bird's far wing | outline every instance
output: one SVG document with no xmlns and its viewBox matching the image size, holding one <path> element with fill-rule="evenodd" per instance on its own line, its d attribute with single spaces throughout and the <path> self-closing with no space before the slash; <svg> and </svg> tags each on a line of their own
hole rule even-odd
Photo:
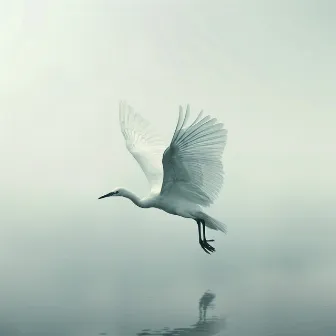
<svg viewBox="0 0 336 336">
<path fill-rule="evenodd" d="M 164 173 L 163 183 L 161 191 L 161 195 L 169 195 L 178 198 L 183 198 L 187 200 L 203 206 L 209 206 L 217 197 L 222 186 L 223 180 L 223 168 L 221 160 L 223 151 L 226 143 L 227 130 L 223 128 L 223 124 L 217 122 L 217 120 L 208 116 L 202 117 L 202 111 L 198 116 L 194 122 L 189 126 L 185 127 L 189 114 L 189 107 L 188 105 L 185 116 L 181 106 L 179 113 L 179 119 L 170 146 L 165 150 L 162 161 Z"/>
<path fill-rule="evenodd" d="M 134 112 L 132 108 L 125 102 L 120 102 L 119 107 L 119 118 L 121 130 L 125 139 L 126 146 L 129 151 L 137 161 L 141 167 L 147 178 L 152 192 L 159 193 L 162 185 L 163 176 L 162 159 L 163 152 L 165 148 L 162 141 L 159 136 L 152 131 L 149 123 L 138 114 Z"/>
</svg>

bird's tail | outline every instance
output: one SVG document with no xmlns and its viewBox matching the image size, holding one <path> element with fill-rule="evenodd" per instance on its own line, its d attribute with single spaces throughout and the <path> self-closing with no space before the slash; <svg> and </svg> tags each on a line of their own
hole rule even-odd
<svg viewBox="0 0 336 336">
<path fill-rule="evenodd" d="M 223 223 L 213 218 L 205 213 L 201 211 L 197 213 L 196 218 L 198 219 L 204 220 L 206 226 L 211 229 L 221 231 L 225 233 L 227 232 L 226 225 Z"/>
</svg>

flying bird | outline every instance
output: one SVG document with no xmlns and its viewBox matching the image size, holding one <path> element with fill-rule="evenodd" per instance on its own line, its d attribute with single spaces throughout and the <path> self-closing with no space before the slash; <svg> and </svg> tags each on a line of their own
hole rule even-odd
<svg viewBox="0 0 336 336">
<path fill-rule="evenodd" d="M 113 196 L 120 196 L 128 198 L 136 205 L 142 208 L 157 208 L 171 214 L 195 220 L 198 227 L 199 244 L 206 253 L 215 252 L 215 248 L 208 243 L 215 240 L 206 240 L 205 227 L 226 233 L 226 228 L 224 224 L 205 213 L 203 208 L 211 205 L 218 196 L 223 183 L 223 166 L 221 160 L 227 137 L 227 130 L 223 128 L 223 124 L 210 116 L 203 116 L 203 110 L 199 113 L 196 119 L 187 127 L 187 123 L 190 113 L 190 109 L 188 104 L 185 113 L 180 105 L 179 110 L 179 116 L 176 128 L 169 146 L 165 148 L 164 143 L 158 134 L 153 131 L 149 123 L 129 106 L 125 101 L 119 103 L 119 120 L 122 133 L 125 139 L 127 149 L 137 161 L 147 178 L 150 188 L 150 192 L 146 198 L 140 198 L 125 188 L 117 188 L 105 195 L 98 198 L 100 199 Z"/>
</svg>

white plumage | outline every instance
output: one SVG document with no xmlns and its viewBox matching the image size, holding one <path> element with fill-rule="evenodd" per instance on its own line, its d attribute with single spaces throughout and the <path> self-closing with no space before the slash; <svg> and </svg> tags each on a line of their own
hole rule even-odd
<svg viewBox="0 0 336 336">
<path fill-rule="evenodd" d="M 159 135 L 152 130 L 150 124 L 138 114 L 125 102 L 121 102 L 119 106 L 119 115 L 121 130 L 126 142 L 126 147 L 137 161 L 145 174 L 150 186 L 150 194 L 145 198 L 141 199 L 129 191 L 123 188 L 119 188 L 99 198 L 114 196 L 121 196 L 129 198 L 137 205 L 144 208 L 155 207 L 172 214 L 194 219 L 198 223 L 199 243 L 207 253 L 216 251 L 208 242 L 212 240 L 205 239 L 205 226 L 215 230 L 226 232 L 224 224 L 205 214 L 201 208 L 211 205 L 217 197 L 223 184 L 223 177 L 222 154 L 226 143 L 227 133 L 222 123 L 218 123 L 216 119 L 209 116 L 203 117 L 203 111 L 198 116 L 188 127 L 187 123 L 190 114 L 189 105 L 184 113 L 182 107 L 179 108 L 179 119 L 170 144 L 166 149 Z M 203 239 L 201 235 L 201 223 L 203 227 Z"/>
<path fill-rule="evenodd" d="M 150 185 L 152 194 L 160 192 L 163 178 L 162 162 L 162 156 L 165 146 L 159 135 L 155 134 L 151 128 L 149 123 L 138 114 L 134 113 L 132 108 L 124 102 L 121 102 L 119 108 L 119 118 L 121 130 L 126 142 L 126 146 L 130 153 L 132 154 L 139 164 L 146 176 Z"/>
</svg>

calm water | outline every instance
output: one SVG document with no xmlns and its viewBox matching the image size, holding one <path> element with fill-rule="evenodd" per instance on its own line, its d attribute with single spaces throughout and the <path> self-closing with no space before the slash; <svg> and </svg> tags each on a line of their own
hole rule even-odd
<svg viewBox="0 0 336 336">
<path fill-rule="evenodd" d="M 43 236 L 20 235 L 17 241 L 2 245 L 2 249 L 8 253 L 1 256 L 2 269 L 0 315 L 1 319 L 0 336 L 29 335 L 81 336 L 102 335 L 230 335 L 234 336 L 293 335 L 336 335 L 335 263 L 334 230 L 332 220 L 325 221 L 325 225 L 318 227 L 311 222 L 297 220 L 291 226 L 282 221 L 268 225 L 267 221 L 248 228 L 238 221 L 228 236 L 212 233 L 208 235 L 215 238 L 216 253 L 208 257 L 197 245 L 197 233 L 192 237 L 190 226 L 184 227 L 177 238 L 172 228 L 164 227 L 160 230 L 153 230 L 150 242 L 142 237 L 149 229 L 146 224 L 133 230 L 132 235 L 121 229 L 118 233 L 122 238 L 127 233 L 128 239 L 112 240 L 113 227 L 108 225 L 93 229 L 83 223 L 83 229 L 76 240 L 63 228 L 59 231 L 51 225 Z"/>
</svg>

